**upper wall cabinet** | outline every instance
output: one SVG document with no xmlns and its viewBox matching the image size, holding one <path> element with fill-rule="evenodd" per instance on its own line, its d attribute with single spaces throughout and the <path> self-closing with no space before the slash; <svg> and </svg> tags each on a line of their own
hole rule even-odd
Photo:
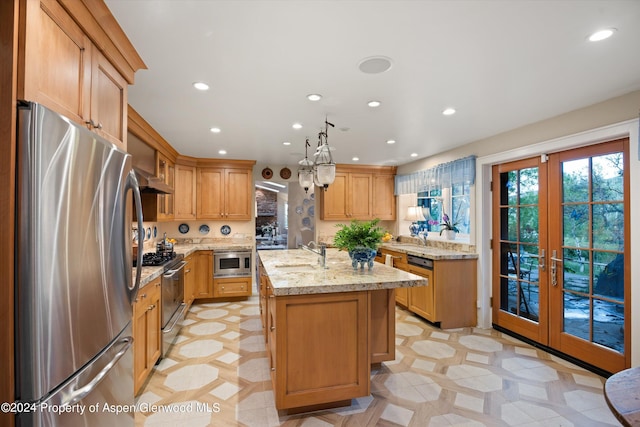
<svg viewBox="0 0 640 427">
<path fill-rule="evenodd" d="M 254 208 L 252 168 L 255 161 L 230 161 L 218 165 L 209 160 L 210 165 L 200 166 L 202 162 L 198 162 L 196 185 L 197 183 L 197 219 L 251 220 Z"/>
<path fill-rule="evenodd" d="M 395 220 L 395 202 L 393 182 L 396 169 L 392 167 L 349 165 L 337 165 L 335 182 L 325 191 L 320 191 L 321 220 L 369 220 L 375 218 L 386 220 Z"/>
<path fill-rule="evenodd" d="M 175 169 L 174 219 L 192 220 L 196 220 L 196 167 L 188 164 L 182 164 L 179 156 Z"/>
<path fill-rule="evenodd" d="M 20 34 L 18 98 L 40 103 L 89 128 L 122 148 L 126 150 L 127 118 L 127 84 L 133 84 L 134 72 L 146 67 L 102 0 L 23 0 L 25 25 L 20 26 Z"/>
</svg>

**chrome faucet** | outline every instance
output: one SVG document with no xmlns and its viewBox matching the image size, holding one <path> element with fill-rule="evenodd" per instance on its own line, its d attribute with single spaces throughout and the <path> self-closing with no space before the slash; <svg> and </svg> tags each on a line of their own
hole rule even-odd
<svg viewBox="0 0 640 427">
<path fill-rule="evenodd" d="M 318 245 L 315 241 L 311 241 L 306 245 L 303 244 L 299 246 L 303 249 L 313 253 L 320 256 L 319 257 L 318 261 L 322 268 L 326 268 L 326 244 L 322 243 Z M 310 246 L 312 245 L 318 249 L 312 249 Z"/>
</svg>

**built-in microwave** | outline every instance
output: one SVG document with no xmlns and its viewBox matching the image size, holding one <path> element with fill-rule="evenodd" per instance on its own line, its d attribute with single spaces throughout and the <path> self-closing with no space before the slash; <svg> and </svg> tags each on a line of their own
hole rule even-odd
<svg viewBox="0 0 640 427">
<path fill-rule="evenodd" d="M 251 264 L 251 251 L 214 251 L 214 266 L 213 264 L 214 277 L 248 277 L 252 275 Z"/>
</svg>

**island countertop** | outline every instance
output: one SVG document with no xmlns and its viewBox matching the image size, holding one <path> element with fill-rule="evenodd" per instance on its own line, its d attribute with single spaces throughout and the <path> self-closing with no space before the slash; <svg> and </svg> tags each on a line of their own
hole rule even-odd
<svg viewBox="0 0 640 427">
<path fill-rule="evenodd" d="M 435 260 L 473 259 L 478 259 L 478 254 L 457 251 L 430 246 L 423 246 L 409 243 L 392 242 L 388 243 L 382 243 L 381 248 L 408 254 Z"/>
<path fill-rule="evenodd" d="M 367 268 L 354 270 L 351 263 L 348 253 L 337 249 L 327 249 L 326 264 L 328 268 L 322 268 L 318 263 L 319 256 L 301 249 L 271 251 L 273 250 L 258 251 L 263 267 L 271 282 L 274 295 L 297 295 L 360 291 L 406 287 L 427 286 L 427 280 L 423 277 L 381 264 L 376 263 L 371 270 Z"/>
</svg>

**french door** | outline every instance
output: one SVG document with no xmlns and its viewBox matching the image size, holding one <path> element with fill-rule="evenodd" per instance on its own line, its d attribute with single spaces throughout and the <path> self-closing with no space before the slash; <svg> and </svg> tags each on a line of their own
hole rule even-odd
<svg viewBox="0 0 640 427">
<path fill-rule="evenodd" d="M 626 301 L 630 294 L 630 273 L 629 244 L 629 215 L 628 138 L 494 166 L 493 171 L 493 323 L 499 326 L 609 372 L 616 372 L 630 366 L 630 306 Z"/>
</svg>

